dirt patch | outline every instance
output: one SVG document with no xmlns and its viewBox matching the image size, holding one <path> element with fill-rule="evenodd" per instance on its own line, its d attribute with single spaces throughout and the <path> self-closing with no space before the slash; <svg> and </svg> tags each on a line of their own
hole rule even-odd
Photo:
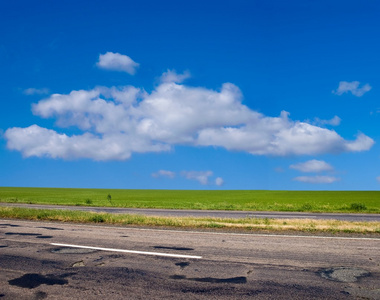
<svg viewBox="0 0 380 300">
<path fill-rule="evenodd" d="M 344 282 L 349 283 L 356 282 L 359 278 L 364 277 L 370 276 L 370 272 L 367 271 L 362 269 L 356 268 L 340 267 L 336 267 L 334 268 L 330 268 L 319 271 L 319 273 L 323 278 L 334 281 Z"/>
</svg>

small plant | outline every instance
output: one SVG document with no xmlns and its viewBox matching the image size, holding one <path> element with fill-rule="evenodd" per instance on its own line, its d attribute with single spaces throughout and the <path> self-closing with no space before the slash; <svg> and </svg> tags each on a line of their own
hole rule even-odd
<svg viewBox="0 0 380 300">
<path fill-rule="evenodd" d="M 361 203 L 352 203 L 350 207 L 351 210 L 358 211 L 366 210 L 367 209 L 366 205 L 365 205 Z"/>
<path fill-rule="evenodd" d="M 113 205 L 112 202 L 112 198 L 111 194 L 108 194 L 107 197 L 107 199 L 111 205 Z"/>
<path fill-rule="evenodd" d="M 99 215 L 96 215 L 94 216 L 89 220 L 96 223 L 100 223 L 105 222 L 105 220 L 103 216 Z"/>
<path fill-rule="evenodd" d="M 306 203 L 302 205 L 300 210 L 303 211 L 311 211 L 313 207 L 312 206 L 311 204 L 307 203 Z"/>
<path fill-rule="evenodd" d="M 89 205 L 93 204 L 93 201 L 92 200 L 88 198 L 88 199 L 85 200 L 85 203 Z"/>
</svg>

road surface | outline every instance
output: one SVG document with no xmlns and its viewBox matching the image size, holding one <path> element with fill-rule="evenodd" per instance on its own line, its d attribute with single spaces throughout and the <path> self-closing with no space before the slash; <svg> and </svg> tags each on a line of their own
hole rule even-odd
<svg viewBox="0 0 380 300">
<path fill-rule="evenodd" d="M 102 212 L 124 214 L 138 214 L 150 216 L 164 216 L 187 217 L 191 216 L 196 217 L 234 218 L 270 218 L 293 219 L 331 219 L 351 221 L 376 221 L 380 222 L 380 214 L 354 214 L 332 213 L 314 213 L 292 212 L 267 212 L 245 211 L 228 211 L 206 210 L 185 210 L 163 209 L 147 209 L 100 207 L 70 206 L 54 205 L 21 204 L 15 203 L 0 203 L 0 206 L 23 207 L 41 209 L 75 210 L 84 211 Z"/>
<path fill-rule="evenodd" d="M 7 299 L 283 299 L 380 299 L 380 239 L 356 237 L 324 237 L 200 232 L 57 223 L 0 219 L 0 299 Z"/>
</svg>

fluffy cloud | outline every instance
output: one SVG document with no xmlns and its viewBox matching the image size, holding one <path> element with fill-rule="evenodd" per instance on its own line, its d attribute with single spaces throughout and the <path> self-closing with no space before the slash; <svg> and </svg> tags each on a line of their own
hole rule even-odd
<svg viewBox="0 0 380 300">
<path fill-rule="evenodd" d="M 170 82 L 181 83 L 188 78 L 190 78 L 191 77 L 190 72 L 186 71 L 182 74 L 178 74 L 175 70 L 169 70 L 161 75 L 161 82 L 164 83 Z"/>
<path fill-rule="evenodd" d="M 211 171 L 182 171 L 181 174 L 184 177 L 191 180 L 195 180 L 199 182 L 200 184 L 205 185 L 209 184 L 209 176 L 210 178 L 213 174 L 213 172 Z"/>
<path fill-rule="evenodd" d="M 134 139 L 126 134 L 120 133 L 113 133 L 105 135 L 101 137 L 91 133 L 87 133 L 80 135 L 67 136 L 66 134 L 60 134 L 53 130 L 42 128 L 36 125 L 25 128 L 13 128 L 9 129 L 5 132 L 5 136 L 8 141 L 7 148 L 21 151 L 24 157 L 32 157 L 30 156 L 57 158 L 61 158 L 69 160 L 83 158 L 87 158 L 99 161 L 114 160 L 125 160 L 130 158 L 132 152 L 159 152 L 169 150 L 168 146 L 164 145 L 155 145 L 141 139 Z"/>
<path fill-rule="evenodd" d="M 313 124 L 318 126 L 322 126 L 327 125 L 336 126 L 340 125 L 341 121 L 341 118 L 337 117 L 339 116 L 334 116 L 332 119 L 328 120 L 324 120 L 317 117 L 316 119 L 315 117 Z"/>
<path fill-rule="evenodd" d="M 139 64 L 133 61 L 129 56 L 120 54 L 118 53 L 108 52 L 105 54 L 100 54 L 99 57 L 97 64 L 98 67 L 104 69 L 118 71 L 126 72 L 132 75 L 134 75 Z"/>
<path fill-rule="evenodd" d="M 198 87 L 192 87 L 177 83 L 188 77 L 187 73 L 178 74 L 174 71 L 168 71 L 163 75 L 161 83 L 150 93 L 132 86 L 116 87 L 98 87 L 91 90 L 78 90 L 65 94 L 54 94 L 31 106 L 34 114 L 43 118 L 55 118 L 57 126 L 63 129 L 59 132 L 35 125 L 25 128 L 10 128 L 5 133 L 8 149 L 20 151 L 26 158 L 31 156 L 70 159 L 87 158 L 97 160 L 126 160 L 135 152 L 139 153 L 167 151 L 176 145 L 221 147 L 233 151 L 242 151 L 257 155 L 272 155 L 276 156 L 297 155 L 310 155 L 351 151 L 362 151 L 370 149 L 375 141 L 361 133 L 352 141 L 345 140 L 337 132 L 304 122 L 290 120 L 288 112 L 282 111 L 279 117 L 269 117 L 255 111 L 242 104 L 242 95 L 238 87 L 230 83 L 224 83 L 219 91 Z M 78 128 L 83 133 L 76 135 L 65 135 L 64 128 Z"/>
<path fill-rule="evenodd" d="M 224 181 L 223 178 L 219 177 L 218 176 L 215 180 L 215 184 L 218 186 L 220 186 L 224 185 Z"/>
<path fill-rule="evenodd" d="M 300 176 L 293 179 L 293 180 L 302 182 L 315 184 L 322 183 L 327 183 L 329 184 L 335 182 L 339 180 L 339 178 L 331 176 Z"/>
<path fill-rule="evenodd" d="M 49 89 L 45 88 L 38 89 L 36 88 L 30 88 L 26 89 L 22 92 L 26 95 L 40 95 L 49 94 Z"/>
<path fill-rule="evenodd" d="M 159 170 L 158 172 L 154 173 L 152 173 L 152 176 L 156 178 L 162 177 L 173 178 L 175 177 L 175 172 L 170 171 L 166 170 Z"/>
<path fill-rule="evenodd" d="M 210 179 L 213 175 L 213 171 L 183 171 L 180 173 L 182 177 L 184 177 L 189 180 L 193 180 L 198 181 L 201 185 L 206 185 L 210 184 Z M 165 170 L 159 170 L 158 172 L 152 173 L 152 177 L 159 178 L 164 177 L 173 179 L 176 175 L 176 173 L 171 171 Z M 221 186 L 225 183 L 224 182 L 223 178 L 219 177 L 218 176 L 215 180 L 215 185 L 220 186 Z"/>
<path fill-rule="evenodd" d="M 333 167 L 329 164 L 324 161 L 316 160 L 309 160 L 309 161 L 302 163 L 295 164 L 290 166 L 289 168 L 297 170 L 303 172 L 312 172 L 316 173 L 325 171 L 329 171 L 333 170 Z"/>
<path fill-rule="evenodd" d="M 358 81 L 346 82 L 348 81 L 340 81 L 339 84 L 338 89 L 334 90 L 333 93 L 337 95 L 341 95 L 345 93 L 351 92 L 354 96 L 360 97 L 364 95 L 364 94 L 372 89 L 372 88 L 369 84 L 365 84 L 365 85 L 359 88 L 360 82 Z"/>
</svg>

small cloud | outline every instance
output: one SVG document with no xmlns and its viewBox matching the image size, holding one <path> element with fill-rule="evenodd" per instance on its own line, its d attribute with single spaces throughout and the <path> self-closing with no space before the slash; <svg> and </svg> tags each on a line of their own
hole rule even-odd
<svg viewBox="0 0 380 300">
<path fill-rule="evenodd" d="M 329 171 L 333 170 L 333 167 L 329 164 L 324 161 L 316 160 L 309 160 L 309 161 L 302 163 L 294 164 L 289 166 L 290 169 L 294 169 L 303 172 L 312 172 L 317 173 L 325 171 Z"/>
<path fill-rule="evenodd" d="M 327 183 L 329 184 L 334 182 L 340 180 L 339 178 L 331 176 L 300 176 L 293 179 L 293 180 L 306 183 L 318 184 L 321 183 Z"/>
<path fill-rule="evenodd" d="M 175 70 L 168 70 L 167 72 L 163 73 L 160 79 L 162 83 L 168 83 L 172 82 L 177 83 L 181 83 L 186 79 L 190 77 L 191 77 L 191 75 L 189 71 L 183 71 L 185 72 L 181 74 L 177 74 Z"/>
<path fill-rule="evenodd" d="M 45 88 L 38 89 L 36 88 L 28 88 L 23 91 L 23 94 L 28 95 L 41 95 L 48 94 L 50 93 L 49 89 Z"/>
<path fill-rule="evenodd" d="M 357 136 L 356 140 L 348 142 L 346 142 L 345 146 L 347 150 L 353 152 L 357 152 L 365 150 L 369 150 L 375 143 L 375 141 L 371 138 L 361 133 L 360 132 Z"/>
<path fill-rule="evenodd" d="M 339 116 L 334 116 L 332 119 L 328 120 L 324 120 L 317 117 L 316 119 L 315 117 L 313 124 L 318 126 L 322 126 L 327 125 L 336 126 L 340 125 L 341 121 L 341 118 L 337 117 Z"/>
<path fill-rule="evenodd" d="M 218 186 L 222 186 L 224 183 L 224 182 L 223 178 L 219 177 L 218 176 L 215 180 L 215 184 Z"/>
<path fill-rule="evenodd" d="M 379 175 L 376 179 L 380 184 L 380 177 Z"/>
<path fill-rule="evenodd" d="M 337 95 L 341 95 L 345 93 L 351 92 L 354 96 L 360 97 L 364 95 L 364 94 L 372 89 L 372 88 L 369 84 L 365 84 L 365 85 L 359 88 L 360 82 L 358 81 L 346 82 L 348 81 L 343 81 L 339 82 L 338 90 L 333 90 L 332 92 Z"/>
<path fill-rule="evenodd" d="M 128 56 L 117 53 L 109 52 L 105 53 L 107 54 L 100 54 L 99 57 L 99 61 L 97 62 L 97 66 L 102 69 L 126 72 L 132 75 L 134 75 L 139 64 L 135 62 Z"/>
<path fill-rule="evenodd" d="M 281 167 L 277 167 L 273 170 L 275 170 L 275 172 L 280 173 L 282 173 L 286 171 Z"/>
<path fill-rule="evenodd" d="M 175 172 L 170 171 L 166 170 L 159 170 L 158 172 L 150 174 L 152 175 L 152 177 L 156 178 L 165 177 L 170 178 L 174 178 L 175 176 Z"/>
<path fill-rule="evenodd" d="M 191 180 L 195 180 L 199 182 L 200 184 L 205 185 L 209 184 L 209 177 L 213 175 L 213 172 L 211 171 L 183 171 L 182 170 L 181 175 L 187 179 Z"/>
</svg>

